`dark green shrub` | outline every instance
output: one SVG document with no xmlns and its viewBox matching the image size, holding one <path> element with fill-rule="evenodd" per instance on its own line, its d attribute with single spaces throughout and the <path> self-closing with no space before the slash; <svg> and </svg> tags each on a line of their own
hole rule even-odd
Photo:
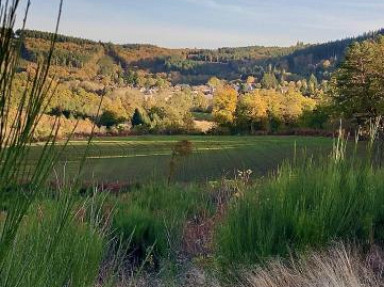
<svg viewBox="0 0 384 287">
<path fill-rule="evenodd" d="M 305 128 L 320 129 L 325 129 L 331 117 L 331 112 L 329 108 L 323 107 L 318 107 L 316 110 L 312 111 L 304 111 L 298 121 L 300 126 Z"/>
<path fill-rule="evenodd" d="M 116 238 L 122 246 L 118 246 L 128 250 L 128 254 L 134 263 L 139 263 L 146 258 L 149 253 L 153 250 L 154 255 L 159 257 L 166 256 L 167 252 L 166 232 L 164 224 L 161 218 L 159 218 L 153 215 L 150 210 L 138 206 L 132 203 L 132 205 L 124 207 L 121 205 L 117 213 L 114 217 L 113 223 L 113 227 Z"/>
<path fill-rule="evenodd" d="M 122 118 L 118 116 L 115 112 L 111 111 L 104 111 L 101 115 L 99 121 L 99 126 L 104 126 L 108 128 L 110 128 L 114 126 L 116 126 L 121 123 L 124 122 L 125 119 Z"/>
<path fill-rule="evenodd" d="M 122 239 L 123 246 L 128 247 L 128 255 L 132 255 L 137 264 L 146 258 L 153 247 L 153 254 L 156 260 L 163 258 L 172 258 L 181 250 L 183 229 L 188 219 L 198 218 L 204 214 L 209 214 L 213 211 L 212 204 L 212 199 L 209 192 L 194 186 L 187 186 L 159 184 L 155 186 L 147 186 L 140 189 L 129 192 L 120 196 L 116 214 L 113 223 L 114 237 L 118 240 Z"/>
</svg>

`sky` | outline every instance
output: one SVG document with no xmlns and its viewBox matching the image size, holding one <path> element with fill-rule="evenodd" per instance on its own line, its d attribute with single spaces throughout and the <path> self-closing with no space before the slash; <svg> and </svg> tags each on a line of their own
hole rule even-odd
<svg viewBox="0 0 384 287">
<path fill-rule="evenodd" d="M 384 0 L 225 0 L 64 0 L 64 5 L 62 19 L 59 30 L 61 34 L 122 44 L 129 43 L 145 43 L 172 48 L 204 48 L 235 47 L 255 45 L 275 46 L 288 46 L 293 45 L 300 41 L 307 43 L 318 43 L 357 35 L 384 27 Z M 53 31 L 55 26 L 55 19 L 59 5 L 59 0 L 31 0 L 32 4 L 26 28 L 47 31 Z"/>
</svg>

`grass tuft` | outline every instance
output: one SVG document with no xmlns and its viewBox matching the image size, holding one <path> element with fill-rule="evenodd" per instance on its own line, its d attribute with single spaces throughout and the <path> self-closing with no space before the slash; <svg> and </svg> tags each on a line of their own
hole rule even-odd
<svg viewBox="0 0 384 287">
<path fill-rule="evenodd" d="M 316 286 L 319 287 L 341 287 L 345 286 L 352 287 L 382 287 L 384 284 L 379 275 L 382 270 L 374 270 L 373 266 L 367 263 L 370 259 L 365 260 L 354 249 L 338 243 L 336 246 L 324 252 L 312 252 L 306 255 L 302 255 L 297 261 L 288 263 L 276 259 L 269 262 L 267 267 L 259 268 L 255 271 L 245 276 L 246 277 L 244 286 L 259 287 L 297 287 L 295 286 L 308 287 Z"/>
</svg>

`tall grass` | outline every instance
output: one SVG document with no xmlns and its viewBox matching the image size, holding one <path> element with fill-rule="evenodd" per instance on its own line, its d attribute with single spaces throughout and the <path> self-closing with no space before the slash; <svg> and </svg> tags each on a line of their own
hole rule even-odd
<svg viewBox="0 0 384 287">
<path fill-rule="evenodd" d="M 94 286 L 105 251 L 105 237 L 97 226 L 98 219 L 90 221 L 84 220 L 81 210 L 75 209 L 75 203 L 72 197 L 66 195 L 59 199 L 35 202 L 28 211 L 21 224 L 11 250 L 8 254 L 2 267 L 2 275 L 0 279 L 0 286 L 72 286 Z"/>
<path fill-rule="evenodd" d="M 13 80 L 19 65 L 21 47 L 24 40 L 23 31 L 18 39 L 12 36 L 17 15 L 23 1 L 15 0 L 13 1 L 0 1 L 0 200 L 1 204 L 0 217 L 0 286 L 9 287 L 24 286 L 28 287 L 63 286 L 95 286 L 106 245 L 105 235 L 98 223 L 97 216 L 90 220 L 80 216 L 82 212 L 90 214 L 85 205 L 78 214 L 73 194 L 64 190 L 49 199 L 45 199 L 46 182 L 58 157 L 55 147 L 60 124 L 59 117 L 53 124 L 48 138 L 33 165 L 27 164 L 30 150 L 38 124 L 48 105 L 55 90 L 53 80 L 49 76 L 50 62 L 53 54 L 60 20 L 63 1 L 59 1 L 59 12 L 56 25 L 56 32 L 52 34 L 51 42 L 46 58 L 37 65 L 33 75 L 29 75 L 28 84 L 21 98 L 16 99 L 12 93 Z M 29 7 L 31 3 L 27 1 L 23 30 L 25 26 Z"/>
<path fill-rule="evenodd" d="M 16 99 L 12 92 L 12 86 L 14 77 L 16 72 L 19 67 L 20 55 L 20 49 L 24 39 L 22 31 L 19 38 L 13 38 L 13 30 L 17 12 L 20 8 L 20 1 L 14 1 L 0 2 L 1 8 L 0 21 L 2 24 L 0 34 L 0 123 L 0 189 L 11 187 L 20 186 L 21 181 L 28 182 L 30 187 L 36 187 L 41 185 L 46 179 L 54 162 L 54 156 L 53 147 L 55 143 L 59 124 L 58 119 L 51 128 L 50 136 L 46 142 L 43 150 L 33 168 L 29 165 L 25 164 L 28 156 L 27 152 L 29 147 L 33 141 L 35 130 L 53 94 L 53 82 L 48 76 L 50 66 L 50 62 L 54 51 L 55 41 L 61 14 L 62 1 L 61 0 L 59 14 L 56 26 L 56 33 L 52 34 L 52 38 L 47 57 L 37 65 L 34 75 L 30 75 L 28 83 L 20 99 Z M 25 26 L 30 3 L 28 0 L 27 9 L 24 21 Z"/>
<path fill-rule="evenodd" d="M 52 127 L 51 138 L 47 142 L 35 168 L 28 170 L 25 161 L 27 156 L 26 152 L 33 138 L 34 131 L 38 123 L 45 104 L 49 99 L 49 82 L 47 85 L 49 65 L 54 47 L 55 37 L 53 36 L 47 59 L 37 68 L 35 77 L 30 77 L 30 83 L 17 103 L 13 106 L 12 84 L 20 60 L 20 49 L 23 39 L 23 32 L 18 40 L 13 37 L 13 30 L 16 19 L 16 15 L 20 8 L 20 1 L 1 1 L 0 6 L 1 13 L 0 18 L 0 124 L 0 200 L 5 201 L 8 196 L 7 191 L 10 189 L 18 193 L 23 188 L 22 182 L 27 181 L 31 189 L 22 196 L 17 196 L 4 215 L 5 219 L 0 232 L 0 276 L 3 272 L 3 264 L 8 252 L 12 249 L 12 245 L 22 219 L 32 202 L 33 192 L 42 184 L 53 162 L 52 144 L 54 140 L 56 126 Z M 28 0 L 24 21 L 25 25 L 30 2 Z"/>
<path fill-rule="evenodd" d="M 377 240 L 383 240 L 384 206 L 384 170 L 375 168 L 369 164 L 345 160 L 336 157 L 332 159 L 314 160 L 310 158 L 301 163 L 295 165 L 285 164 L 279 169 L 278 174 L 263 185 L 249 188 L 243 197 L 233 202 L 222 226 L 218 228 L 216 240 L 219 257 L 224 263 L 242 263 L 246 264 L 260 262 L 272 256 L 286 256 L 293 253 L 302 251 L 309 247 L 321 247 L 334 240 L 357 240 L 365 244 L 372 243 Z"/>
</svg>

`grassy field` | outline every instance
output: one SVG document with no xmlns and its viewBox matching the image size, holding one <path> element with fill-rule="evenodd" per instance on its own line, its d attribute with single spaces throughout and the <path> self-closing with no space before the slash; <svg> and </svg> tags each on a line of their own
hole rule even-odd
<svg viewBox="0 0 384 287">
<path fill-rule="evenodd" d="M 340 141 L 339 152 L 329 156 L 333 146 L 332 139 L 304 137 L 261 137 L 144 136 L 136 137 L 95 139 L 88 148 L 84 172 L 81 176 L 87 183 L 96 180 L 117 184 L 111 193 L 94 190 L 78 193 L 75 185 L 41 191 L 26 211 L 26 216 L 17 232 L 15 243 L 4 263 L 9 271 L 8 276 L 13 283 L 21 278 L 23 286 L 58 286 L 66 278 L 73 280 L 88 280 L 90 287 L 102 271 L 102 281 L 110 281 L 117 286 L 134 286 L 137 279 L 145 286 L 257 286 L 280 287 L 293 280 L 291 286 L 315 286 L 326 275 L 324 282 L 328 282 L 328 271 L 343 272 L 343 262 L 351 257 L 344 251 L 349 242 L 354 242 L 359 256 L 370 256 L 363 251 L 383 241 L 383 169 L 362 157 L 367 150 L 365 142 L 356 146 L 356 155 L 349 152 L 355 149 L 352 142 L 344 150 L 344 141 Z M 86 141 L 72 141 L 66 148 L 56 169 L 59 173 L 65 170 L 71 177 L 75 174 L 87 148 Z M 175 182 L 165 183 L 172 158 L 172 150 L 182 139 L 192 142 L 192 154 L 179 161 Z M 256 179 L 266 175 L 262 180 L 250 181 L 245 177 L 208 184 L 207 179 L 235 178 L 236 170 L 252 169 Z M 35 252 L 32 272 L 20 277 L 15 264 L 26 268 L 31 247 Z M 341 280 L 336 286 L 353 286 L 348 281 L 357 279 L 360 273 L 338 278 L 338 273 L 329 280 Z M 374 282 L 368 286 L 377 286 L 376 275 L 370 266 L 360 265 L 361 269 L 369 275 L 361 279 Z M 35 144 L 29 154 L 30 163 L 36 162 L 42 150 L 42 144 Z M 3 205 L 3 215 L 16 207 L 18 198 L 14 197 Z M 200 274 L 206 279 L 197 285 L 192 274 Z M 50 277 L 33 270 L 49 270 Z M 123 185 L 138 181 L 144 183 L 127 187 Z M 335 243 L 336 249 L 328 254 L 326 250 Z M 49 238 L 48 245 L 53 247 L 47 249 L 45 238 Z M 68 268 L 66 275 L 60 271 Z M 279 165 L 279 173 L 273 173 Z M 48 219 L 41 224 L 42 217 Z M 20 200 L 29 198 L 21 195 Z"/>
<path fill-rule="evenodd" d="M 86 162 L 82 177 L 90 181 L 95 179 L 99 181 L 129 183 L 154 179 L 165 179 L 169 172 L 169 163 L 171 159 L 172 149 L 176 143 L 182 140 L 188 140 L 192 142 L 193 154 L 180 159 L 176 165 L 175 180 L 183 182 L 214 180 L 222 177 L 233 178 L 238 170 L 252 169 L 254 176 L 262 176 L 273 170 L 285 160 L 289 160 L 293 158 L 296 149 L 299 155 L 305 149 L 308 154 L 319 153 L 328 153 L 332 147 L 332 140 L 327 138 L 297 137 L 281 137 L 219 136 L 141 136 L 137 137 L 113 138 L 100 138 L 94 140 L 88 150 Z M 67 175 L 72 175 L 77 172 L 79 164 L 85 152 L 87 143 L 83 141 L 71 141 L 61 157 L 61 163 L 56 169 L 61 176 L 64 170 Z M 36 144 L 33 148 L 31 160 L 39 154 L 40 146 Z"/>
</svg>

